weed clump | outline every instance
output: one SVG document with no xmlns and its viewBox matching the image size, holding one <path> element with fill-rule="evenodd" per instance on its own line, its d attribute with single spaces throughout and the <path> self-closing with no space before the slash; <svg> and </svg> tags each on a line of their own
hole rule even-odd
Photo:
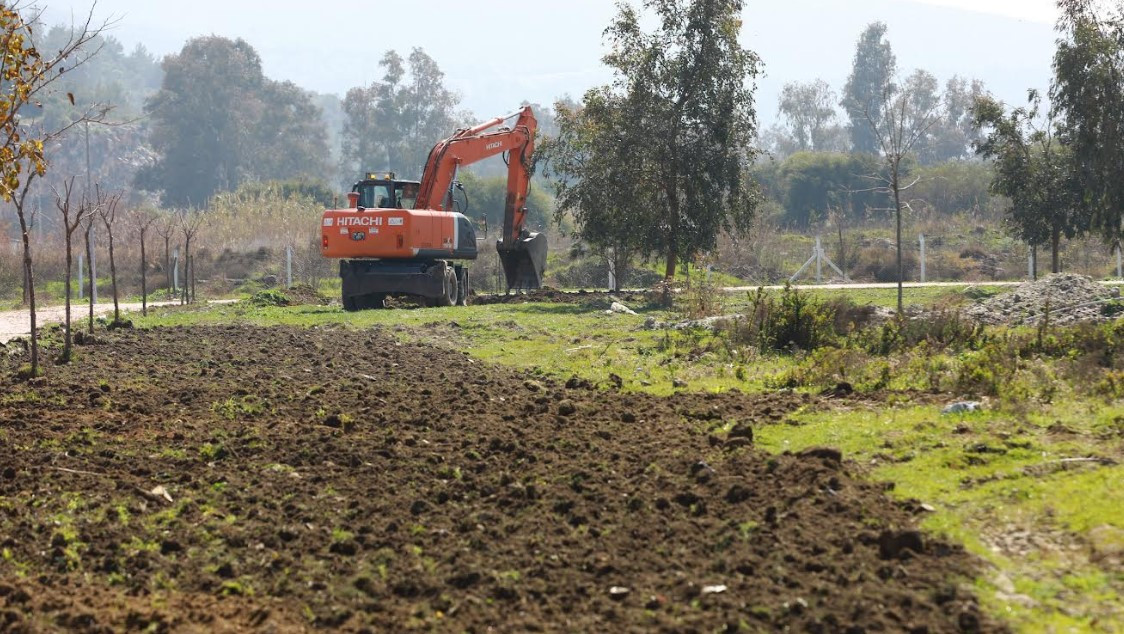
<svg viewBox="0 0 1124 634">
<path fill-rule="evenodd" d="M 778 297 L 759 289 L 750 296 L 750 308 L 743 316 L 731 321 L 727 326 L 726 334 L 735 344 L 752 346 L 759 350 L 768 351 L 790 352 L 796 350 L 811 350 L 834 343 L 838 340 L 837 317 L 845 306 L 846 299 L 826 304 L 787 285 Z"/>
</svg>

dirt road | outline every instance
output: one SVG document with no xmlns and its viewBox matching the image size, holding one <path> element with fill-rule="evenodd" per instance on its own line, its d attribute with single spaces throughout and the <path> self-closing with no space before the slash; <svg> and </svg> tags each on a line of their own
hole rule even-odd
<svg viewBox="0 0 1124 634">
<path fill-rule="evenodd" d="M 30 331 L 30 324 L 27 309 L 0 311 L 0 344 L 4 343 L 18 337 L 27 336 Z M 64 322 L 65 316 L 65 307 L 61 306 L 38 308 L 37 314 L 40 327 L 51 324 Z M 76 321 L 86 318 L 88 314 L 88 306 L 84 304 L 72 306 L 72 318 Z M 113 303 L 95 304 L 95 315 L 102 316 L 112 313 L 113 309 Z M 138 302 L 120 303 L 120 308 L 123 313 L 141 311 L 142 305 Z M 179 301 L 149 301 L 148 307 L 178 305 Z M 230 303 L 238 300 L 208 300 L 207 304 L 217 304 Z"/>
<path fill-rule="evenodd" d="M 29 334 L 30 330 L 30 324 L 28 312 L 24 309 L 16 310 L 0 311 L 0 343 Z M 65 318 L 65 306 L 60 306 L 38 308 L 37 315 L 40 326 L 56 323 L 61 323 Z M 83 303 L 72 306 L 72 314 L 74 321 L 84 317 L 88 314 L 87 305 Z M 100 303 L 95 305 L 95 314 L 99 316 L 112 313 L 114 304 L 110 303 Z M 121 311 L 138 311 L 142 308 L 141 303 L 120 303 Z M 171 302 L 150 302 L 148 306 L 163 305 Z"/>
</svg>

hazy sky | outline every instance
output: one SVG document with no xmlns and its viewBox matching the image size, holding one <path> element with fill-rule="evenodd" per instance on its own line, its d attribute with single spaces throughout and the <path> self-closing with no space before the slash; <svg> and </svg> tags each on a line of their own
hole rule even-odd
<svg viewBox="0 0 1124 634">
<path fill-rule="evenodd" d="M 510 111 L 524 99 L 548 104 L 564 93 L 578 98 L 587 88 L 608 81 L 609 75 L 601 66 L 602 32 L 615 10 L 610 0 L 492 0 L 471 3 L 464 0 L 358 1 L 336 0 L 300 1 L 195 0 L 191 2 L 159 2 L 151 0 L 99 0 L 95 14 L 118 20 L 112 34 L 129 47 L 141 42 L 159 56 L 178 51 L 191 36 L 209 34 L 245 38 L 259 51 L 268 77 L 291 80 L 308 89 L 342 95 L 348 88 L 369 83 L 381 75 L 377 62 L 387 48 L 404 53 L 419 45 L 436 60 L 467 108 L 482 118 Z M 943 81 L 954 74 L 980 78 L 1004 101 L 1022 101 L 1027 88 L 1047 88 L 1055 35 L 1052 26 L 1056 12 L 1053 0 L 746 0 L 743 43 L 762 55 L 768 75 L 759 81 L 758 111 L 765 124 L 775 119 L 777 95 L 785 82 L 824 78 L 838 91 L 848 75 L 855 41 L 866 23 L 885 20 L 901 71 L 924 67 Z M 91 2 L 44 2 L 50 22 L 69 21 L 72 14 L 85 14 Z"/>
</svg>

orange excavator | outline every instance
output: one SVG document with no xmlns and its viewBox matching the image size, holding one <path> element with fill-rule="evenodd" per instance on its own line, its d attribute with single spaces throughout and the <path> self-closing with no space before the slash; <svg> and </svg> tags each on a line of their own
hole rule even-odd
<svg viewBox="0 0 1124 634">
<path fill-rule="evenodd" d="M 508 289 L 540 289 L 547 252 L 546 235 L 526 230 L 526 203 L 533 167 L 534 137 L 537 123 L 529 106 L 456 133 L 437 143 L 430 152 L 420 181 L 397 180 L 393 173 L 367 175 L 348 195 L 349 208 L 327 210 L 322 214 L 322 256 L 340 260 L 343 307 L 349 311 L 383 307 L 387 296 L 419 297 L 426 306 L 467 305 L 471 284 L 468 267 L 454 261 L 477 259 L 477 239 L 472 222 L 454 206 L 454 190 L 463 189 L 457 181 L 457 169 L 499 154 L 509 165 L 503 227 L 497 246 Z"/>
</svg>

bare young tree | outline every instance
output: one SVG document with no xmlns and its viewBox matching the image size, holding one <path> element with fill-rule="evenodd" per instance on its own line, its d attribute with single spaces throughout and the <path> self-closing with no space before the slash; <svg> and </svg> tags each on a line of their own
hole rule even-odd
<svg viewBox="0 0 1124 634">
<path fill-rule="evenodd" d="M 64 349 L 60 359 L 60 363 L 69 363 L 72 357 L 72 291 L 71 287 L 73 254 L 72 252 L 73 236 L 90 211 L 87 201 L 83 198 L 79 203 L 76 210 L 72 206 L 72 197 L 74 181 L 74 176 L 63 182 L 63 191 L 54 190 L 56 206 L 62 216 L 65 242 L 65 312 L 64 335 Z"/>
<path fill-rule="evenodd" d="M 184 240 L 185 279 L 183 285 L 181 304 L 186 304 L 195 302 L 194 286 L 195 270 L 191 247 L 192 241 L 202 226 L 205 217 L 201 211 L 184 209 L 179 214 L 179 224 Z"/>
<path fill-rule="evenodd" d="M 166 287 L 169 298 L 174 298 L 175 289 L 173 279 L 173 273 L 170 247 L 172 238 L 175 234 L 178 227 L 178 216 L 175 211 L 168 210 L 160 212 L 155 225 L 156 233 L 163 239 L 164 249 L 164 268 L 166 276 Z"/>
<path fill-rule="evenodd" d="M 32 181 L 46 174 L 48 164 L 43 148 L 79 123 L 104 117 L 108 108 L 92 105 L 78 112 L 68 122 L 56 128 L 44 129 L 41 119 L 24 111 L 24 106 L 39 104 L 63 73 L 83 64 L 101 48 L 92 48 L 92 44 L 110 24 L 104 21 L 99 27 L 93 23 L 93 6 L 84 22 L 73 27 L 66 41 L 52 48 L 56 51 L 47 58 L 37 45 L 35 30 L 41 22 L 42 9 L 4 2 L 0 6 L 0 39 L 3 43 L 4 53 L 0 66 L 0 152 L 0 199 L 13 202 L 20 224 L 22 236 L 24 274 L 27 282 L 31 331 L 31 354 L 30 377 L 40 374 L 38 349 L 32 249 L 28 228 L 33 224 L 26 206 L 28 190 Z M 74 95 L 67 93 L 71 104 L 76 105 Z"/>
<path fill-rule="evenodd" d="M 875 132 L 886 172 L 871 177 L 880 182 L 876 190 L 887 194 L 892 200 L 896 227 L 897 271 L 897 311 L 899 319 L 904 316 L 903 297 L 902 211 L 910 206 L 908 201 L 903 201 L 902 194 L 915 186 L 920 179 L 915 177 L 909 184 L 903 184 L 902 162 L 928 134 L 939 118 L 940 102 L 925 99 L 920 86 L 908 79 L 905 83 L 896 82 L 891 84 L 883 92 L 880 119 L 875 116 L 876 110 L 868 105 L 865 109 L 865 116 Z"/>
<path fill-rule="evenodd" d="M 140 245 L 140 268 L 142 299 L 142 315 L 147 316 L 147 270 L 146 247 L 146 235 L 152 226 L 158 221 L 159 217 L 150 210 L 145 208 L 138 208 L 131 215 L 131 223 L 137 235 Z"/>
<path fill-rule="evenodd" d="M 27 211 L 27 195 L 36 176 L 37 171 L 29 171 L 20 190 L 11 199 L 16 210 L 20 226 L 23 251 L 23 269 L 26 282 L 26 298 L 29 306 L 30 328 L 30 377 L 39 376 L 39 354 L 37 330 L 37 320 L 33 264 L 30 235 L 30 228 L 35 222 L 34 211 Z"/>
<path fill-rule="evenodd" d="M 107 232 L 112 295 L 114 306 L 114 316 L 113 323 L 118 325 L 121 323 L 118 288 L 115 264 L 114 243 L 114 237 L 113 230 L 117 220 L 117 215 L 123 193 L 117 192 L 110 194 L 104 193 L 97 189 L 98 211 L 101 221 Z"/>
</svg>

